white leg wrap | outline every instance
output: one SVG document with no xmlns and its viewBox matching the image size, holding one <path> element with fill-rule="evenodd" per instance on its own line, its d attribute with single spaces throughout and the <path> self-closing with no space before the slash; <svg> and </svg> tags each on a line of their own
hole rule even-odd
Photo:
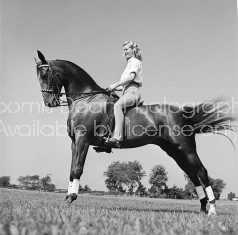
<svg viewBox="0 0 238 235">
<path fill-rule="evenodd" d="M 209 186 L 205 189 L 209 200 L 209 202 L 215 199 L 213 191 L 211 187 L 212 186 Z"/>
<path fill-rule="evenodd" d="M 195 187 L 196 189 L 196 191 L 200 200 L 206 197 L 206 196 L 202 187 L 203 186 L 199 186 Z"/>
<path fill-rule="evenodd" d="M 69 181 L 68 190 L 68 194 L 70 194 L 72 190 L 72 186 L 73 182 Z"/>
<path fill-rule="evenodd" d="M 210 204 L 209 211 L 208 210 L 208 215 L 216 215 L 217 213 L 216 214 L 215 204 Z"/>
<path fill-rule="evenodd" d="M 80 182 L 78 179 L 74 179 L 72 185 L 71 193 L 75 193 L 78 194 L 78 193 Z"/>
</svg>

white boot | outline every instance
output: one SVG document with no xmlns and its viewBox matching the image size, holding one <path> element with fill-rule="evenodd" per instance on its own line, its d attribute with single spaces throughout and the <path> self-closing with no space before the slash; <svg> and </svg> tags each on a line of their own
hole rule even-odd
<svg viewBox="0 0 238 235">
<path fill-rule="evenodd" d="M 211 186 L 209 186 L 205 188 L 209 201 L 210 205 L 208 213 L 208 215 L 217 215 L 215 208 L 215 197 L 212 189 Z"/>
<path fill-rule="evenodd" d="M 74 194 L 78 195 L 78 192 L 80 183 L 79 179 L 73 179 L 72 188 L 71 189 L 71 193 Z"/>
<path fill-rule="evenodd" d="M 211 186 L 209 186 L 205 188 L 209 201 L 210 205 L 209 208 L 208 215 L 217 215 L 215 208 L 216 207 L 215 204 L 215 197 L 212 189 Z"/>
<path fill-rule="evenodd" d="M 216 215 L 217 215 L 215 208 L 216 207 L 215 203 L 210 203 L 208 214 L 209 216 Z"/>
<path fill-rule="evenodd" d="M 67 193 L 69 196 L 72 190 L 72 188 L 73 182 L 69 181 L 68 189 L 68 193 Z"/>
</svg>

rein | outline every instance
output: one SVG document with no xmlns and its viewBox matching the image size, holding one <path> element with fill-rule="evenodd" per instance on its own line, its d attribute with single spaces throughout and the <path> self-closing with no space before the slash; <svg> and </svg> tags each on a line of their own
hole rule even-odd
<svg viewBox="0 0 238 235">
<path fill-rule="evenodd" d="M 45 92 L 52 93 L 57 101 L 57 106 L 66 106 L 68 105 L 68 101 L 62 100 L 60 98 L 61 96 L 66 95 L 83 95 L 83 97 L 79 97 L 74 100 L 77 100 L 82 99 L 86 97 L 91 96 L 98 94 L 104 93 L 110 96 L 110 95 L 112 91 L 110 91 L 106 89 L 102 91 L 83 92 L 77 93 L 73 93 L 61 92 L 57 83 L 55 80 L 55 75 L 61 80 L 62 80 L 58 73 L 55 72 L 49 64 L 46 64 L 38 66 L 38 69 L 42 67 L 46 67 L 48 68 L 47 73 L 50 71 L 52 72 L 51 77 L 51 81 L 53 84 L 57 89 L 57 93 L 54 92 L 53 89 L 50 89 L 52 85 L 50 84 L 48 84 L 49 89 L 42 89 L 41 92 Z"/>
</svg>

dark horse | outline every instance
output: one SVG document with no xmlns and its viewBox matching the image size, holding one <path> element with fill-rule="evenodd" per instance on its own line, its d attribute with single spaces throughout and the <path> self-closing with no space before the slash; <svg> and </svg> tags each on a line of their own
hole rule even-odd
<svg viewBox="0 0 238 235">
<path fill-rule="evenodd" d="M 209 214 L 216 214 L 215 209 L 215 198 L 209 182 L 207 170 L 203 165 L 196 151 L 195 134 L 208 132 L 215 133 L 221 130 L 234 130 L 235 126 L 229 123 L 235 119 L 227 112 L 228 108 L 228 104 L 218 99 L 210 102 L 205 102 L 193 107 L 184 107 L 180 108 L 172 105 L 163 104 L 143 105 L 138 105 L 126 111 L 125 118 L 125 136 L 121 148 L 134 148 L 149 144 L 154 144 L 159 146 L 170 156 L 174 159 L 179 166 L 188 176 L 195 186 L 201 203 L 201 211 L 206 213 L 206 205 L 208 200 L 210 203 Z M 38 51 L 38 56 L 40 60 L 36 60 L 37 66 L 37 72 L 45 105 L 49 107 L 58 107 L 61 103 L 60 98 L 62 94 L 66 94 L 69 110 L 69 114 L 67 123 L 69 135 L 72 141 L 72 160 L 70 173 L 69 190 L 65 200 L 70 203 L 77 198 L 78 183 L 83 171 L 85 161 L 89 146 L 96 146 L 95 150 L 110 152 L 110 149 L 104 145 L 105 140 L 101 137 L 107 137 L 113 125 L 111 120 L 113 105 L 111 109 L 109 103 L 113 104 L 118 97 L 114 94 L 100 87 L 95 82 L 84 70 L 71 62 L 60 60 L 46 60 L 42 53 Z M 206 196 L 201 185 L 201 182 L 205 186 Z M 60 93 L 63 86 L 66 93 Z"/>
</svg>

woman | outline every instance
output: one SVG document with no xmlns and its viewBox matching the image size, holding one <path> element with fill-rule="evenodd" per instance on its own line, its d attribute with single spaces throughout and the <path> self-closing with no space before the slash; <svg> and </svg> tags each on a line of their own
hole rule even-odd
<svg viewBox="0 0 238 235">
<path fill-rule="evenodd" d="M 105 143 L 112 147 L 116 147 L 120 146 L 120 142 L 123 140 L 123 136 L 124 116 L 122 109 L 126 107 L 133 106 L 139 101 L 141 97 L 140 93 L 139 88 L 142 84 L 142 79 L 141 75 L 142 69 L 142 57 L 140 51 L 140 49 L 137 44 L 133 41 L 126 41 L 123 45 L 124 50 L 124 54 L 127 61 L 127 65 L 124 71 L 121 76 L 121 80 L 118 82 L 109 86 L 108 88 L 110 91 L 121 90 L 123 91 L 123 95 L 120 98 L 115 104 L 114 106 L 115 124 L 115 128 L 113 136 Z"/>
</svg>

